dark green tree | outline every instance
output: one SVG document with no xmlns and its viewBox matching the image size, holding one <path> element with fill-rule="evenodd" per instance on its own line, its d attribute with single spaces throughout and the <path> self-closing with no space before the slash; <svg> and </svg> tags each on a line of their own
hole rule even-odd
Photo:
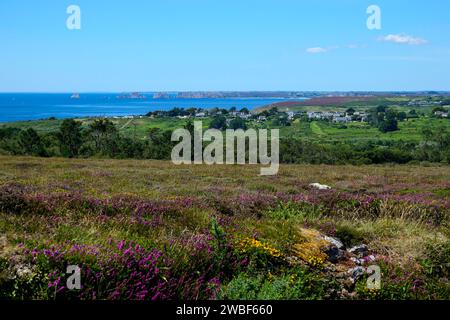
<svg viewBox="0 0 450 320">
<path fill-rule="evenodd" d="M 289 119 L 287 114 L 284 114 L 278 117 L 274 120 L 274 125 L 279 126 L 289 126 L 290 124 Z"/>
<path fill-rule="evenodd" d="M 148 137 L 150 141 L 154 144 L 159 145 L 161 142 L 162 130 L 159 128 L 150 128 L 148 131 Z"/>
<path fill-rule="evenodd" d="M 18 143 L 21 149 L 22 153 L 29 155 L 38 156 L 47 156 L 41 139 L 37 132 L 32 128 L 28 128 L 28 129 L 20 132 L 18 138 Z"/>
<path fill-rule="evenodd" d="M 404 112 L 402 111 L 397 114 L 398 121 L 403 121 L 407 119 L 407 114 Z"/>
<path fill-rule="evenodd" d="M 89 125 L 89 132 L 95 144 L 95 151 L 108 155 L 113 156 L 117 150 L 118 132 L 114 124 L 108 119 L 96 119 L 93 123 Z"/>
<path fill-rule="evenodd" d="M 238 129 L 247 130 L 247 125 L 245 120 L 241 118 L 235 118 L 230 122 L 229 129 L 238 130 Z"/>
<path fill-rule="evenodd" d="M 195 116 L 195 115 L 197 111 L 197 109 L 192 107 L 187 109 L 186 108 L 186 113 L 190 116 Z"/>
<path fill-rule="evenodd" d="M 275 115 L 279 113 L 279 111 L 277 107 L 272 107 L 269 111 L 269 115 L 271 116 Z"/>
<path fill-rule="evenodd" d="M 191 135 L 192 138 L 194 134 L 194 128 L 195 130 L 194 124 L 192 120 L 188 120 L 186 124 L 184 125 L 184 129 L 188 130 Z"/>
<path fill-rule="evenodd" d="M 385 114 L 384 120 L 380 122 L 379 126 L 379 130 L 384 133 L 390 132 L 399 130 L 398 129 L 398 122 L 396 113 L 390 110 L 388 110 Z"/>
<path fill-rule="evenodd" d="M 356 111 L 354 108 L 350 108 L 346 110 L 346 113 L 349 115 L 353 115 Z"/>
<path fill-rule="evenodd" d="M 81 122 L 76 121 L 72 119 L 66 119 L 61 123 L 60 129 L 58 133 L 58 137 L 60 144 L 60 148 L 62 155 L 71 158 L 75 157 L 79 155 L 79 151 L 83 143 L 82 134 L 82 126 Z"/>
<path fill-rule="evenodd" d="M 225 130 L 227 128 L 227 124 L 226 119 L 224 116 L 216 116 L 212 121 L 209 127 L 211 129 Z"/>
<path fill-rule="evenodd" d="M 387 106 L 385 105 L 380 105 L 376 107 L 376 112 L 379 113 L 385 113 L 387 109 Z"/>
<path fill-rule="evenodd" d="M 437 107 L 433 108 L 432 112 L 433 114 L 437 112 L 444 112 L 446 111 L 444 107 L 442 106 Z"/>
</svg>

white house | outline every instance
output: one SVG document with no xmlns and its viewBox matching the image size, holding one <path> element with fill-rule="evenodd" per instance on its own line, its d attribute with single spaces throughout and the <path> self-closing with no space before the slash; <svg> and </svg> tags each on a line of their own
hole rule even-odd
<svg viewBox="0 0 450 320">
<path fill-rule="evenodd" d="M 288 118 L 289 120 L 293 120 L 295 116 L 295 112 L 289 111 L 291 112 L 287 112 Z"/>
<path fill-rule="evenodd" d="M 251 118 L 251 114 L 245 114 L 247 113 L 240 112 L 237 116 L 243 119 L 247 119 L 246 120 Z"/>
<path fill-rule="evenodd" d="M 206 113 L 204 112 L 199 112 L 201 113 L 196 113 L 195 117 L 198 118 L 205 118 L 206 117 Z"/>
<path fill-rule="evenodd" d="M 340 123 L 345 123 L 350 122 L 352 121 L 352 117 L 351 116 L 347 116 L 341 117 L 343 116 L 333 117 L 333 122 Z"/>
<path fill-rule="evenodd" d="M 436 111 L 434 114 L 435 116 L 444 118 L 448 118 L 448 112 Z"/>
</svg>

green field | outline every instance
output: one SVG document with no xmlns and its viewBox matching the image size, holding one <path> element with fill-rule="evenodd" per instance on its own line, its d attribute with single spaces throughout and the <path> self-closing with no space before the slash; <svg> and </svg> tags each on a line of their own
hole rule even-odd
<svg viewBox="0 0 450 320">
<path fill-rule="evenodd" d="M 290 127 L 281 127 L 281 136 L 297 138 L 295 137 L 308 138 L 313 140 L 328 141 L 342 141 L 349 142 L 373 140 L 377 140 L 412 141 L 417 142 L 423 140 L 422 130 L 425 128 L 430 128 L 445 127 L 450 130 L 450 121 L 446 119 L 424 118 L 412 119 L 399 123 L 399 130 L 394 132 L 382 133 L 376 128 L 369 126 L 367 123 L 355 122 L 348 123 L 344 125 L 322 121 L 307 122 L 303 122 L 299 120 L 294 122 Z"/>
<path fill-rule="evenodd" d="M 317 121 L 314 121 L 310 123 L 310 126 L 312 134 L 316 136 L 323 136 L 325 134 L 323 130 L 322 131 L 322 126 L 319 125 Z"/>
<path fill-rule="evenodd" d="M 282 137 L 307 138 L 324 141 L 344 141 L 373 140 L 388 140 L 419 141 L 422 139 L 422 128 L 428 128 L 445 127 L 450 129 L 450 121 L 447 119 L 439 119 L 428 117 L 420 117 L 422 118 L 412 119 L 399 123 L 400 131 L 385 133 L 381 133 L 377 128 L 371 127 L 366 123 L 357 122 L 353 122 L 343 125 L 322 121 L 306 122 L 298 120 L 294 121 L 291 126 L 285 127 L 280 127 Z M 182 127 L 186 124 L 187 120 L 175 118 L 137 118 L 135 119 L 110 119 L 123 135 L 130 137 L 135 137 L 139 139 L 146 139 L 149 128 L 159 128 L 163 130 L 174 130 Z M 40 120 L 33 121 L 6 123 L 0 124 L 0 128 L 13 127 L 22 129 L 33 128 L 39 133 L 46 133 L 57 132 L 61 124 L 62 120 Z M 277 128 L 269 123 L 263 125 L 250 122 L 249 127 L 259 128 L 257 127 Z M 92 119 L 79 119 L 85 128 L 94 121 Z M 211 118 L 202 119 L 205 130 L 211 121 Z"/>
<path fill-rule="evenodd" d="M 122 118 L 118 119 L 114 118 L 109 118 L 115 125 L 121 134 L 130 137 L 135 137 L 139 139 L 146 139 L 149 128 L 159 128 L 162 130 L 173 130 L 181 128 L 186 124 L 187 120 L 175 118 L 156 118 L 154 119 L 146 117 L 130 119 Z M 43 120 L 29 121 L 5 123 L 0 123 L 0 128 L 5 128 L 12 127 L 22 129 L 34 128 L 39 133 L 50 133 L 58 131 L 63 120 L 55 119 L 57 120 Z M 84 128 L 86 128 L 96 119 L 92 118 L 85 119 L 81 118 L 76 120 L 81 122 Z M 211 120 L 209 119 L 203 119 L 204 127 L 207 128 Z"/>
</svg>

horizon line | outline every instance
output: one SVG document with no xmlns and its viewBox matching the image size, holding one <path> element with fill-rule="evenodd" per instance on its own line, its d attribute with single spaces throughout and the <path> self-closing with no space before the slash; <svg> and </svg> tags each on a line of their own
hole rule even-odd
<svg viewBox="0 0 450 320">
<path fill-rule="evenodd" d="M 73 93 L 82 94 L 106 94 L 129 93 L 140 93 L 144 94 L 149 93 L 180 93 L 191 92 L 214 93 L 249 93 L 253 92 L 260 93 L 272 92 L 283 93 L 290 93 L 294 92 L 301 93 L 425 93 L 429 92 L 446 93 L 450 93 L 450 89 L 446 90 L 420 89 L 422 90 L 168 90 L 142 91 L 138 90 L 112 91 L 0 91 L 0 94 L 75 94 Z"/>
</svg>

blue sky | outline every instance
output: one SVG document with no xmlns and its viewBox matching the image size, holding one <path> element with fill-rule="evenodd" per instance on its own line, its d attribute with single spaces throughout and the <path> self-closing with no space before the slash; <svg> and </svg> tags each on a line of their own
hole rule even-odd
<svg viewBox="0 0 450 320">
<path fill-rule="evenodd" d="M 239 0 L 70 0 L 0 0 L 0 92 L 108 92 L 137 91 L 229 90 L 450 90 L 450 2 L 445 0 L 410 1 L 402 0 L 309 0 Z M 366 27 L 367 7 L 373 4 L 379 5 L 382 15 L 382 30 L 370 30 Z M 81 8 L 81 30 L 67 30 L 67 7 L 73 3 Z"/>
</svg>

